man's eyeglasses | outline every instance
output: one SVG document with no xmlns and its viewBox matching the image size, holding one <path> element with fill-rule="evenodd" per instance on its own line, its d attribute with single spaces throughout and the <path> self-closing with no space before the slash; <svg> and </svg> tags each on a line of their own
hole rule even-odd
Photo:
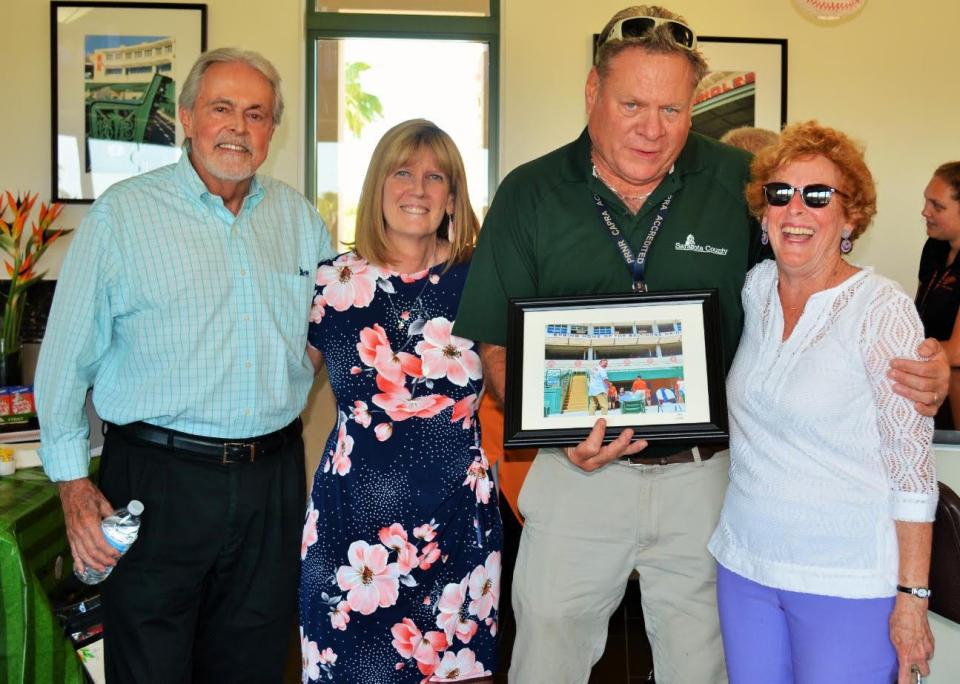
<svg viewBox="0 0 960 684">
<path fill-rule="evenodd" d="M 796 191 L 799 191 L 803 203 L 810 208 L 822 208 L 828 206 L 834 193 L 844 197 L 848 197 L 845 193 L 833 187 L 823 184 L 812 184 L 800 187 L 796 187 L 784 182 L 772 182 L 762 185 L 765 196 L 768 205 L 780 207 L 788 204 Z"/>
<path fill-rule="evenodd" d="M 636 16 L 622 19 L 615 23 L 608 33 L 600 43 L 602 45 L 612 40 L 622 40 L 626 38 L 641 38 L 645 36 L 658 26 L 666 25 L 674 41 L 680 46 L 689 50 L 695 50 L 697 42 L 696 34 L 690 27 L 681 22 L 671 19 L 646 16 Z"/>
</svg>

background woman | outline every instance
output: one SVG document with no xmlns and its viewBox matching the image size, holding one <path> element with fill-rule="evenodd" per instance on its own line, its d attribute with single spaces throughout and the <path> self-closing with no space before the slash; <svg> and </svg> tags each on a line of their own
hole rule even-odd
<svg viewBox="0 0 960 684">
<path fill-rule="evenodd" d="M 938 167 L 924 192 L 924 208 L 922 213 L 929 238 L 924 246 L 919 267 L 919 285 L 915 302 L 927 336 L 942 340 L 951 368 L 960 367 L 960 325 L 956 324 L 960 306 L 960 263 L 956 259 L 960 246 L 960 162 L 949 162 Z M 942 405 L 935 419 L 937 429 L 955 429 L 960 423 L 960 370 L 952 371 L 948 401 Z"/>
<path fill-rule="evenodd" d="M 373 153 L 360 198 L 355 249 L 319 266 L 309 337 L 314 365 L 326 362 L 339 413 L 315 477 L 303 535 L 300 616 L 304 681 L 388 682 L 463 681 L 489 677 L 494 669 L 500 574 L 501 525 L 487 461 L 480 448 L 475 408 L 481 388 L 481 364 L 472 342 L 450 334 L 469 260 L 479 227 L 469 202 L 462 159 L 449 136 L 430 122 L 415 119 L 398 125 L 385 134 Z"/>
<path fill-rule="evenodd" d="M 708 546 L 718 561 L 718 599 L 730 684 L 812 684 L 828 681 L 868 684 L 909 681 L 911 665 L 926 673 L 933 646 L 925 598 L 937 488 L 931 444 L 933 421 L 916 413 L 909 401 L 893 394 L 885 373 L 891 357 L 915 357 L 923 329 L 911 301 L 896 284 L 842 258 L 875 215 L 876 190 L 859 148 L 838 131 L 810 122 L 787 127 L 779 143 L 756 156 L 746 196 L 777 258 L 754 267 L 743 289 L 746 328 L 727 382 L 732 433 L 730 482 L 719 524 Z"/>
</svg>

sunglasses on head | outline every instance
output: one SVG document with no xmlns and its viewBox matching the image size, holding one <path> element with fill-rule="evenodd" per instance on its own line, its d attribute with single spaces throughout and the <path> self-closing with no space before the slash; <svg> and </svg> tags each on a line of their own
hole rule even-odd
<svg viewBox="0 0 960 684">
<path fill-rule="evenodd" d="M 772 182 L 762 185 L 765 196 L 768 205 L 780 207 L 788 204 L 796 191 L 800 191 L 800 197 L 805 205 L 810 208 L 823 208 L 829 204 L 834 194 L 847 197 L 845 193 L 835 188 L 825 184 L 811 184 L 800 187 L 796 187 L 784 182 Z"/>
<path fill-rule="evenodd" d="M 635 16 L 619 20 L 613 26 L 600 44 L 602 45 L 612 40 L 622 40 L 628 38 L 643 38 L 658 26 L 666 25 L 674 41 L 680 46 L 689 50 L 695 50 L 697 42 L 696 34 L 690 27 L 681 22 L 671 19 L 646 16 Z"/>
</svg>

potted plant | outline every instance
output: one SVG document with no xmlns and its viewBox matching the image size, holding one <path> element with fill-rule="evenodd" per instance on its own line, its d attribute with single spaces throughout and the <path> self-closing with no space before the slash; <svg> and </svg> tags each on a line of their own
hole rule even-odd
<svg viewBox="0 0 960 684">
<path fill-rule="evenodd" d="M 36 267 L 45 250 L 61 236 L 72 231 L 51 228 L 64 207 L 58 203 L 47 205 L 41 202 L 38 217 L 31 224 L 29 232 L 24 230 L 39 194 L 26 193 L 15 196 L 8 191 L 0 195 L 0 246 L 9 284 L 2 306 L 2 318 L 0 322 L 0 387 L 21 384 L 20 356 L 21 348 L 21 326 L 27 291 L 44 276 L 44 272 L 36 272 Z"/>
</svg>

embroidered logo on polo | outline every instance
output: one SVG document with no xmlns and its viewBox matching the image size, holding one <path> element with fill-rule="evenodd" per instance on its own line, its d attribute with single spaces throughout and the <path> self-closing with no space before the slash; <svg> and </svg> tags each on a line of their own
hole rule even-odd
<svg viewBox="0 0 960 684">
<path fill-rule="evenodd" d="M 709 245 L 698 245 L 693 234 L 688 234 L 686 241 L 682 243 L 678 242 L 675 243 L 675 251 L 688 251 L 711 254 L 722 256 L 726 255 L 729 249 L 725 248 L 716 247 Z"/>
</svg>

